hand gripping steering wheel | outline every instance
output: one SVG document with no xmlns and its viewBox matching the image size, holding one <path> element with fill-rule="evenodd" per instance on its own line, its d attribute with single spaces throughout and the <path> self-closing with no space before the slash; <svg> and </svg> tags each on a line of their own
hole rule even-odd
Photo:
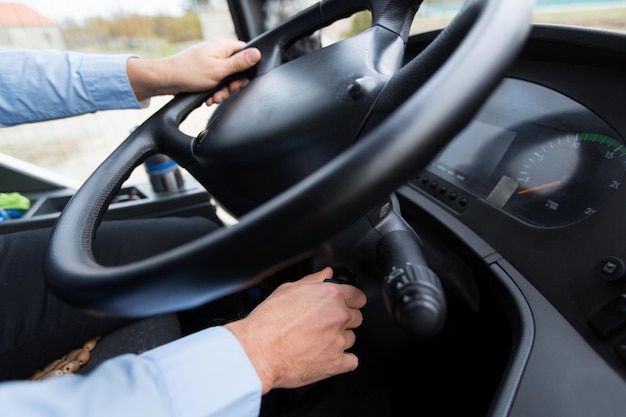
<svg viewBox="0 0 626 417">
<path fill-rule="evenodd" d="M 249 74 L 250 85 L 219 106 L 204 131 L 195 139 L 177 129 L 181 122 L 219 88 L 202 93 L 178 95 L 132 133 L 94 172 L 68 203 L 55 226 L 45 261 L 46 277 L 52 289 L 66 301 L 91 310 L 131 316 L 145 316 L 194 307 L 248 287 L 282 267 L 314 252 L 321 244 L 364 216 L 367 212 L 427 164 L 444 145 L 466 125 L 496 86 L 524 43 L 529 32 L 533 0 L 468 0 L 453 22 L 419 55 L 405 64 L 404 52 L 411 24 L 422 0 L 324 0 L 248 43 L 262 51 L 262 62 Z M 154 153 L 165 153 L 194 176 L 222 205 L 239 217 L 239 222 L 157 256 L 123 266 L 105 267 L 95 262 L 91 247 L 100 221 L 111 200 L 134 169 Z M 284 63 L 284 51 L 298 39 L 363 9 L 372 11 L 372 26 L 361 34 Z"/>
</svg>

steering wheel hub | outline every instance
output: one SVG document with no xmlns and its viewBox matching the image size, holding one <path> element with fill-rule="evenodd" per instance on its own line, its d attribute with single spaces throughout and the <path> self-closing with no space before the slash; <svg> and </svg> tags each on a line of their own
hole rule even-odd
<svg viewBox="0 0 626 417">
<path fill-rule="evenodd" d="M 196 159 L 207 173 L 206 177 L 214 190 L 217 183 L 222 184 L 229 192 L 214 192 L 214 196 L 226 207 L 237 215 L 241 215 L 273 197 L 303 179 L 349 147 L 356 141 L 371 112 L 382 89 L 393 73 L 400 67 L 404 51 L 404 44 L 397 34 L 380 27 L 374 27 L 357 36 L 305 55 L 278 67 L 251 81 L 247 87 L 216 110 L 200 138 L 194 142 L 193 152 Z"/>
</svg>

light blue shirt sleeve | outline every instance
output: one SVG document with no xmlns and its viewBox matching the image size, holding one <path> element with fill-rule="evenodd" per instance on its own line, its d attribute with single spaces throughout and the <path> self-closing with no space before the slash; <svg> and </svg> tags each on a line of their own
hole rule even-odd
<svg viewBox="0 0 626 417">
<path fill-rule="evenodd" d="M 126 62 L 130 55 L 97 54 L 85 54 L 67 51 L 45 50 L 18 50 L 0 49 L 0 126 L 10 126 L 23 123 L 55 119 L 104 110 L 142 108 L 131 88 L 126 71 Z"/>
<path fill-rule="evenodd" d="M 105 362 L 87 376 L 65 375 L 34 382 L 23 381 L 0 384 L 0 401 L 3 417 L 36 417 L 53 416 L 76 417 L 144 416 L 157 417 L 257 417 L 260 411 L 262 386 L 257 374 L 240 344 L 232 333 L 223 327 L 213 327 L 162 346 L 140 355 L 123 355 Z"/>
</svg>

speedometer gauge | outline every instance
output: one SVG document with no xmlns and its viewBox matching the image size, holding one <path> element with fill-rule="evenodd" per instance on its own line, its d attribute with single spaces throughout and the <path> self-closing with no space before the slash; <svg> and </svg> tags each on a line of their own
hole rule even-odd
<svg viewBox="0 0 626 417">
<path fill-rule="evenodd" d="M 506 79 L 491 97 L 468 126 L 455 137 L 428 167 L 429 175 L 439 177 L 445 184 L 437 188 L 437 197 L 456 211 L 456 192 L 448 198 L 446 184 L 451 185 L 527 223 L 542 227 L 554 227 L 568 225 L 594 215 L 621 187 L 626 171 L 626 147 L 622 135 L 593 111 L 559 92 L 522 80 Z M 430 188 L 440 184 L 434 179 L 428 183 Z"/>
<path fill-rule="evenodd" d="M 516 155 L 510 162 L 506 171 L 517 187 L 503 207 L 504 210 L 530 223 L 542 226 L 556 226 L 574 222 L 594 214 L 611 196 L 621 185 L 626 167 L 626 148 L 621 141 L 606 135 L 595 133 L 577 133 L 560 135 L 546 139 Z"/>
</svg>

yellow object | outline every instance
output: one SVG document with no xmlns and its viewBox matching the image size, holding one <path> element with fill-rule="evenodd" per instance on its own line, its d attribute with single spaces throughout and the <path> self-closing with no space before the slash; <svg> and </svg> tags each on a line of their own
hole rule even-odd
<svg viewBox="0 0 626 417">
<path fill-rule="evenodd" d="M 9 209 L 14 210 L 25 211 L 30 208 L 31 202 L 28 198 L 17 192 L 10 193 L 0 193 L 0 209 Z"/>
</svg>

